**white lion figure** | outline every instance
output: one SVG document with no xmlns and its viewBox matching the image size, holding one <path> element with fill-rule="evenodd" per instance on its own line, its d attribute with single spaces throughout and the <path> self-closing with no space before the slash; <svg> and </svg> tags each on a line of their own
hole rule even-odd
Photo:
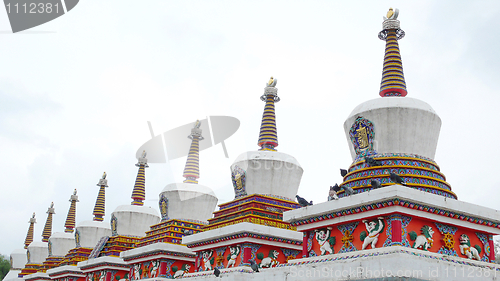
<svg viewBox="0 0 500 281">
<path fill-rule="evenodd" d="M 421 235 L 418 235 L 413 231 L 409 233 L 410 237 L 411 240 L 415 240 L 415 241 L 412 247 L 413 248 L 418 249 L 416 248 L 422 247 L 422 249 L 427 251 L 433 244 L 433 236 L 434 232 L 432 228 L 432 227 L 425 225 L 421 228 Z"/>
<path fill-rule="evenodd" d="M 367 248 L 367 246 L 371 244 L 372 249 L 376 248 L 376 244 L 378 241 L 379 234 L 384 230 L 385 225 L 383 219 L 383 217 L 377 217 L 378 221 L 371 221 L 369 222 L 366 220 L 361 221 L 365 224 L 366 230 L 369 232 L 367 233 L 363 231 L 360 237 L 363 242 L 362 249 L 363 250 Z"/>
<path fill-rule="evenodd" d="M 181 269 L 176 271 L 173 277 L 173 278 L 177 278 L 182 276 L 186 273 L 189 272 L 191 266 L 188 264 L 184 264 Z"/>
<path fill-rule="evenodd" d="M 481 250 L 480 246 L 476 245 L 472 248 L 470 244 L 470 239 L 467 234 L 462 234 L 460 237 L 460 248 L 461 254 L 466 256 L 470 259 L 472 259 L 481 260 L 480 256 Z"/>
<path fill-rule="evenodd" d="M 277 259 L 279 255 L 279 252 L 276 250 L 270 250 L 268 257 L 264 258 L 263 259 L 263 254 L 261 253 L 258 254 L 257 258 L 261 259 L 260 267 L 263 268 L 270 268 L 276 266 L 280 264 Z"/>
</svg>

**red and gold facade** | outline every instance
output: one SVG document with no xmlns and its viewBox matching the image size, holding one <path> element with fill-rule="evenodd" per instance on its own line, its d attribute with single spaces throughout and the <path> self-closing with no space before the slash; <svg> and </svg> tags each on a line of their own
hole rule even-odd
<svg viewBox="0 0 500 281">
<path fill-rule="evenodd" d="M 302 252 L 302 257 L 307 257 L 351 252 L 369 249 L 396 246 L 401 246 L 458 258 L 470 259 L 492 263 L 495 259 L 492 236 L 500 234 L 500 222 L 484 215 L 492 210 L 483 207 L 455 200 L 450 200 L 437 195 L 432 195 L 397 185 L 355 195 L 335 201 L 331 201 L 308 207 L 307 216 L 305 210 L 298 210 L 287 213 L 284 219 L 295 226 L 303 235 L 304 242 Z"/>
<path fill-rule="evenodd" d="M 146 232 L 146 235 L 137 246 L 140 247 L 156 243 L 165 242 L 163 243 L 181 244 L 183 236 L 197 233 L 201 232 L 205 224 L 198 222 L 175 219 L 169 219 L 156 224 L 151 226 L 151 230 Z"/>
<path fill-rule="evenodd" d="M 250 260 L 254 261 L 262 267 L 275 267 L 292 259 L 299 258 L 302 241 L 299 234 L 295 231 L 295 227 L 283 221 L 283 212 L 296 209 L 301 206 L 295 202 L 285 199 L 267 195 L 254 194 L 238 198 L 230 202 L 219 205 L 219 210 L 214 213 L 214 218 L 209 219 L 209 225 L 205 226 L 204 231 L 197 237 L 186 236 L 182 242 L 196 253 L 196 272 L 210 271 L 214 268 L 225 269 L 250 265 Z"/>
<path fill-rule="evenodd" d="M 283 222 L 283 212 L 295 209 L 301 207 L 296 202 L 270 196 L 254 194 L 252 195 L 241 197 L 230 202 L 219 205 L 219 210 L 214 213 L 214 218 L 208 220 L 210 224 L 203 230 L 210 230 L 218 228 L 243 222 L 247 222 L 285 229 L 294 230 L 296 228 L 288 223 Z"/>
<path fill-rule="evenodd" d="M 78 264 L 78 262 L 84 261 L 88 259 L 89 256 L 93 249 L 91 248 L 79 247 L 69 250 L 68 252 L 63 259 L 60 264 L 61 266 L 66 265 L 70 265 L 74 266 Z"/>
</svg>

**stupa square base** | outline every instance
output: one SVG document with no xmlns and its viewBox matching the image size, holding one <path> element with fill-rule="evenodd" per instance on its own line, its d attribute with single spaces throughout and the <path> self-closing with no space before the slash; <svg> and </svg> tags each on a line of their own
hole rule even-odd
<svg viewBox="0 0 500 281">
<path fill-rule="evenodd" d="M 302 252 L 303 257 L 350 252 L 374 248 L 380 248 L 394 246 L 402 246 L 445 255 L 459 257 L 488 262 L 493 262 L 495 258 L 493 248 L 493 235 L 500 234 L 500 213 L 495 210 L 398 185 L 390 186 L 295 210 L 284 213 L 284 220 L 297 227 L 297 230 L 304 233 L 304 240 Z"/>
</svg>

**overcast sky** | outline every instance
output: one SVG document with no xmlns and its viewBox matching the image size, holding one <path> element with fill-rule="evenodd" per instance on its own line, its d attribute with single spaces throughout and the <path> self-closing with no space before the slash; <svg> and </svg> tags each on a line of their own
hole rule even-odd
<svg viewBox="0 0 500 281">
<path fill-rule="evenodd" d="M 460 200 L 492 208 L 499 208 L 500 110 L 500 3 L 496 1 L 407 1 L 403 2 L 377 1 L 108 1 L 85 0 L 63 17 L 24 32 L 12 35 L 6 12 L 0 12 L 0 141 L 1 155 L 0 253 L 9 255 L 14 249 L 23 247 L 31 214 L 36 211 L 35 241 L 40 241 L 50 201 L 56 205 L 52 232 L 62 232 L 73 189 L 78 188 L 77 223 L 91 219 L 98 190 L 97 183 L 103 172 L 107 171 L 109 187 L 106 191 L 106 222 L 117 205 L 129 204 L 137 171 L 135 154 L 138 148 L 152 137 L 146 121 L 151 121 L 155 135 L 214 114 L 232 116 L 241 121 L 240 129 L 225 141 L 230 158 L 225 158 L 222 146 L 218 144 L 200 153 L 201 184 L 212 187 L 222 204 L 234 198 L 229 166 L 239 154 L 256 149 L 264 103 L 259 99 L 270 76 L 278 79 L 277 89 L 282 101 L 276 104 L 279 151 L 295 156 L 304 169 L 299 194 L 316 203 L 326 201 L 329 186 L 341 182 L 339 167 L 347 168 L 352 162 L 343 128 L 344 121 L 357 104 L 378 97 L 385 44 L 376 37 L 382 26 L 382 18 L 390 7 L 399 8 L 401 25 L 407 36 L 399 42 L 409 97 L 420 99 L 430 104 L 443 120 L 435 160 Z M 158 195 L 167 184 L 181 181 L 186 157 L 163 164 L 151 164 L 146 171 L 146 205 L 157 209 Z"/>
</svg>

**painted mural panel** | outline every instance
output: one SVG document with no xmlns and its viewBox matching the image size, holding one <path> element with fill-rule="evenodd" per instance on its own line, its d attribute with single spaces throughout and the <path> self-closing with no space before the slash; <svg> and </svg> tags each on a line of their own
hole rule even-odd
<svg viewBox="0 0 500 281">
<path fill-rule="evenodd" d="M 108 271 L 109 281 L 116 281 L 124 279 L 128 279 L 129 277 L 129 272 L 124 271 L 110 270 Z"/>
<path fill-rule="evenodd" d="M 266 246 L 261 246 L 256 252 L 255 256 L 256 258 L 255 260 L 257 264 L 261 268 L 271 268 L 287 262 L 285 256 L 283 252 L 280 248 L 264 245 Z"/>
<path fill-rule="evenodd" d="M 87 273 L 86 278 L 87 281 L 105 281 L 106 275 L 106 271 L 102 270 L 103 271 L 98 271 Z"/>
<path fill-rule="evenodd" d="M 479 260 L 489 262 L 489 251 L 488 236 L 471 229 L 461 228 L 456 226 L 448 225 L 432 221 L 413 217 L 407 228 L 407 237 L 410 242 L 410 247 L 427 251 L 434 252 L 446 255 Z"/>
<path fill-rule="evenodd" d="M 53 280 L 60 281 L 81 281 L 86 280 L 86 277 L 65 277 L 61 278 L 57 278 Z"/>
<path fill-rule="evenodd" d="M 193 263 L 182 261 L 166 260 L 155 260 L 147 261 L 140 263 L 132 264 L 129 275 L 131 281 L 136 280 L 155 278 L 160 277 L 173 278 L 177 278 L 182 276 L 186 273 L 195 271 Z M 109 281 L 118 281 L 113 279 Z"/>
<path fill-rule="evenodd" d="M 160 272 L 160 261 L 158 260 L 154 260 L 150 261 L 146 261 L 141 263 L 137 263 L 131 266 L 130 273 L 130 280 L 137 280 L 149 278 L 154 278 L 159 276 Z"/>
<path fill-rule="evenodd" d="M 274 246 L 260 245 L 249 243 L 244 243 L 242 244 L 236 244 L 200 252 L 198 255 L 197 271 L 211 271 L 215 267 L 220 269 L 240 266 L 245 265 L 250 265 L 249 260 L 254 260 L 259 267 L 264 268 L 276 267 L 277 265 L 285 263 L 292 259 L 295 259 L 299 257 L 300 251 L 291 249 L 282 248 Z"/>
<path fill-rule="evenodd" d="M 213 269 L 215 263 L 214 250 L 210 249 L 210 250 L 203 251 L 199 253 L 198 254 L 198 261 L 199 265 L 197 265 L 197 271 L 209 271 Z"/>
<path fill-rule="evenodd" d="M 382 247 L 388 238 L 387 229 L 387 220 L 383 217 L 366 217 L 368 218 L 346 224 L 328 226 L 310 231 L 308 239 L 308 249 L 309 256 L 315 256 L 342 253 L 365 249 L 377 248 Z"/>
<path fill-rule="evenodd" d="M 167 276 L 165 277 L 170 277 L 177 278 L 181 277 L 185 274 L 187 273 L 191 273 L 195 271 L 194 265 L 192 263 L 183 261 L 175 261 L 171 266 L 169 271 L 167 272 Z"/>
</svg>

